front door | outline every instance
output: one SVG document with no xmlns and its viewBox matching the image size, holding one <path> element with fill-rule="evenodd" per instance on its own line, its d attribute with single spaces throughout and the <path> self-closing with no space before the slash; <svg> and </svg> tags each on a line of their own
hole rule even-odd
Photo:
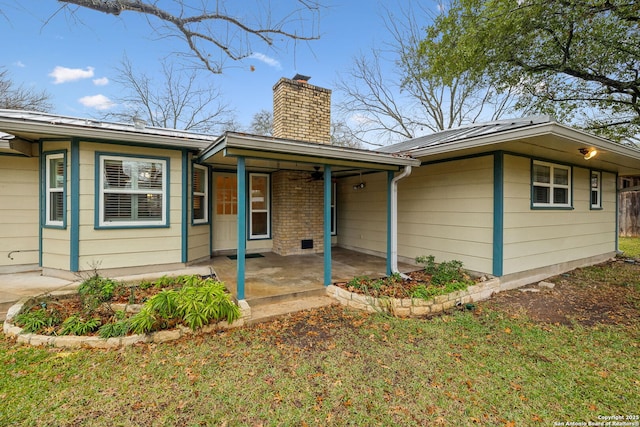
<svg viewBox="0 0 640 427">
<path fill-rule="evenodd" d="M 213 218 L 213 252 L 237 249 L 237 175 L 233 173 L 228 173 L 214 172 L 214 195 Z"/>
</svg>

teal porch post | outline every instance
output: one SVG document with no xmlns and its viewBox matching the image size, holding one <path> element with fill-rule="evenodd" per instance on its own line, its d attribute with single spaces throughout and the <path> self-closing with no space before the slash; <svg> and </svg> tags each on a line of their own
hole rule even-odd
<svg viewBox="0 0 640 427">
<path fill-rule="evenodd" d="M 492 255 L 493 259 L 492 274 L 499 277 L 503 275 L 504 221 L 504 153 L 500 151 L 494 154 L 494 190 L 493 195 L 494 199 L 493 214 L 493 251 Z"/>
<path fill-rule="evenodd" d="M 332 182 L 332 171 L 330 165 L 325 165 L 324 170 L 324 285 L 327 286 L 331 284 L 332 276 L 331 243 L 331 204 Z"/>
<path fill-rule="evenodd" d="M 246 233 L 247 217 L 246 213 L 247 207 L 247 196 L 245 157 L 238 157 L 237 162 L 237 207 L 238 211 L 237 220 L 237 300 L 245 300 L 245 279 L 246 247 Z"/>
<path fill-rule="evenodd" d="M 189 171 L 189 160 L 188 151 L 184 150 L 182 152 L 182 162 L 181 166 L 182 170 L 182 204 L 181 208 L 182 212 L 181 219 L 181 263 L 188 263 L 188 251 L 189 213 L 188 207 L 189 207 L 188 201 L 190 200 L 189 193 L 189 181 L 191 178 Z"/>
<path fill-rule="evenodd" d="M 392 183 L 394 176 L 394 171 L 388 171 L 387 174 L 387 245 L 386 268 L 386 272 L 387 276 L 391 276 L 392 272 L 392 256 L 391 237 L 392 205 L 392 199 L 391 195 L 392 187 Z"/>
<path fill-rule="evenodd" d="M 76 137 L 71 140 L 71 157 L 70 161 L 71 165 L 71 198 L 70 196 L 71 204 L 70 209 L 71 213 L 70 234 L 70 272 L 77 272 L 80 270 L 79 263 L 79 254 L 80 232 L 79 222 L 80 212 L 80 163 L 79 156 L 80 152 L 79 141 Z"/>
</svg>

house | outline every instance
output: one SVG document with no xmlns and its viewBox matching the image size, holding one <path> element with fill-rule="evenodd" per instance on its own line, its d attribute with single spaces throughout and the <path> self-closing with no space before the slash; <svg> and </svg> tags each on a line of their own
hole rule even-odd
<svg viewBox="0 0 640 427">
<path fill-rule="evenodd" d="M 410 261 L 416 256 L 434 254 L 438 261 L 458 259 L 470 270 L 499 277 L 512 286 L 611 257 L 617 251 L 617 175 L 640 175 L 640 152 L 554 122 L 548 118 L 531 118 L 463 127 L 392 145 L 374 152 L 330 145 L 330 91 L 313 85 L 300 76 L 280 79 L 274 87 L 274 138 L 230 132 L 218 137 L 133 124 L 110 123 L 31 112 L 0 110 L 0 274 L 38 268 L 43 274 L 63 277 L 98 267 L 108 276 L 172 269 L 209 260 L 213 254 L 237 254 L 237 298 L 244 299 L 246 254 L 268 251 L 285 257 L 313 253 L 324 255 L 324 285 L 331 284 L 332 246 L 386 257 L 388 273 L 397 270 L 398 260 Z"/>
</svg>

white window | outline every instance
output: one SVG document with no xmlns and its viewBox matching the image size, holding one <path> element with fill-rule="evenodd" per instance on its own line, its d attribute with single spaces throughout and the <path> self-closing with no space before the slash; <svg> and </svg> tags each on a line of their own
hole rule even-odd
<svg viewBox="0 0 640 427">
<path fill-rule="evenodd" d="M 167 226 L 167 166 L 168 160 L 160 159 L 125 157 L 106 155 L 99 155 L 99 195 L 98 199 L 99 225 L 120 227 L 135 226 Z"/>
<path fill-rule="evenodd" d="M 270 209 L 269 174 L 262 174 L 254 173 L 250 175 L 250 186 L 249 191 L 250 197 L 250 201 L 249 205 L 250 209 L 249 215 L 250 225 L 250 238 L 269 238 L 270 234 Z"/>
<path fill-rule="evenodd" d="M 193 168 L 193 200 L 192 198 L 193 206 L 193 224 L 203 224 L 208 222 L 208 190 L 209 186 L 208 181 L 208 170 L 206 167 L 196 164 Z"/>
<path fill-rule="evenodd" d="M 49 154 L 45 156 L 46 166 L 46 196 L 45 209 L 46 213 L 45 225 L 60 227 L 64 227 L 65 194 L 66 180 L 66 172 L 65 157 L 64 153 L 57 153 L 55 154 Z"/>
<path fill-rule="evenodd" d="M 591 209 L 600 209 L 602 206 L 601 194 L 602 194 L 601 188 L 602 184 L 601 179 L 601 172 L 591 171 Z"/>
<path fill-rule="evenodd" d="M 532 184 L 532 207 L 571 207 L 571 168 L 567 166 L 543 162 L 533 161 Z"/>
</svg>

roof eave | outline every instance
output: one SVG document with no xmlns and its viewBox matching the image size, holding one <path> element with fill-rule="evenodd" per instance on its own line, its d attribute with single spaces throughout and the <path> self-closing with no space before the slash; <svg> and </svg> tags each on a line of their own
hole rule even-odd
<svg viewBox="0 0 640 427">
<path fill-rule="evenodd" d="M 131 131 L 127 131 L 94 127 L 87 128 L 62 124 L 45 123 L 36 121 L 21 120 L 9 119 L 0 117 L 0 129 L 4 132 L 16 133 L 25 132 L 39 134 L 45 137 L 49 136 L 62 137 L 73 137 L 119 141 L 124 141 L 148 145 L 152 145 L 175 148 L 182 148 L 200 150 L 208 146 L 210 142 L 202 140 L 197 140 L 176 136 L 161 135 L 149 133 L 142 133 Z"/>
<path fill-rule="evenodd" d="M 411 151 L 411 155 L 418 158 L 426 157 L 433 155 L 498 144 L 517 140 L 537 137 L 547 135 L 554 135 L 597 149 L 606 150 L 611 152 L 640 160 L 640 151 L 625 146 L 574 128 L 554 122 L 550 122 L 493 134 L 480 136 L 462 140 L 454 143 L 450 143 Z"/>
<path fill-rule="evenodd" d="M 353 161 L 401 166 L 420 166 L 420 161 L 411 156 L 399 155 L 356 149 L 325 144 L 319 144 L 281 139 L 274 139 L 252 135 L 242 135 L 230 133 L 227 136 L 227 147 L 232 147 L 260 151 L 280 152 L 290 154 L 312 157 L 335 159 L 345 159 L 346 157 Z"/>
<path fill-rule="evenodd" d="M 296 156 L 309 159 L 323 159 L 330 164 L 331 160 L 342 161 L 346 159 L 352 162 L 374 164 L 399 167 L 406 166 L 420 166 L 420 161 L 412 157 L 381 153 L 323 144 L 319 144 L 252 135 L 241 134 L 228 132 L 204 150 L 199 159 L 203 162 L 224 150 L 225 154 L 232 153 L 236 150 L 242 150 L 247 153 L 256 153 L 253 157 L 258 158 L 262 155 L 269 158 L 280 155 L 289 157 Z"/>
</svg>

